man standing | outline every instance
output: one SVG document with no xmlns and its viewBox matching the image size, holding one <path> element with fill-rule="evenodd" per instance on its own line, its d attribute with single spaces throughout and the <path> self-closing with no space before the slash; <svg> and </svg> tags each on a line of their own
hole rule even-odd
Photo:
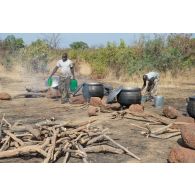
<svg viewBox="0 0 195 195">
<path fill-rule="evenodd" d="M 153 97 L 157 95 L 158 86 L 160 77 L 160 74 L 157 72 L 150 72 L 144 75 L 143 76 L 143 86 L 141 90 L 143 91 L 143 90 L 146 86 L 147 84 L 146 92 L 145 90 L 145 95 L 148 96 L 149 100 L 153 99 Z M 147 83 L 148 81 L 148 85 Z"/>
<path fill-rule="evenodd" d="M 58 61 L 56 66 L 53 70 L 49 78 L 50 78 L 56 73 L 59 68 L 60 70 L 60 75 L 59 88 L 61 95 L 61 103 L 63 104 L 69 101 L 69 97 L 70 97 L 69 93 L 70 79 L 75 79 L 74 71 L 74 67 L 73 63 L 68 57 L 67 53 L 65 53 L 62 55 L 62 59 Z"/>
</svg>

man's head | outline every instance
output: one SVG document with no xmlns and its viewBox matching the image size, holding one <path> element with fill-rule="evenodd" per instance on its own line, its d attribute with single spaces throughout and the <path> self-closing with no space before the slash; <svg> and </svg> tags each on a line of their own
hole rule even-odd
<svg viewBox="0 0 195 195">
<path fill-rule="evenodd" d="M 64 53 L 62 56 L 62 60 L 65 62 L 66 61 L 68 57 L 67 53 Z"/>
<path fill-rule="evenodd" d="M 146 81 L 148 80 L 148 76 L 147 75 L 143 75 L 143 80 Z"/>
</svg>

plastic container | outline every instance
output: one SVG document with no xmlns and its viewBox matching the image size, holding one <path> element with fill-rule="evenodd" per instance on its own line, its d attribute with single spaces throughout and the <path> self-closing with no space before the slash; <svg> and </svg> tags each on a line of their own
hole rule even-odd
<svg viewBox="0 0 195 195">
<path fill-rule="evenodd" d="M 75 92 L 76 91 L 78 87 L 78 83 L 76 79 L 71 79 L 70 82 L 70 90 L 71 92 Z"/>
<path fill-rule="evenodd" d="M 155 96 L 154 99 L 154 106 L 157 108 L 162 108 L 164 104 L 164 97 L 162 96 Z"/>
<path fill-rule="evenodd" d="M 50 87 L 52 84 L 52 78 L 50 77 L 47 81 L 47 85 Z"/>
<path fill-rule="evenodd" d="M 52 87 L 53 88 L 58 87 L 59 83 L 59 76 L 54 76 L 45 81 L 45 85 L 48 87 Z"/>
</svg>

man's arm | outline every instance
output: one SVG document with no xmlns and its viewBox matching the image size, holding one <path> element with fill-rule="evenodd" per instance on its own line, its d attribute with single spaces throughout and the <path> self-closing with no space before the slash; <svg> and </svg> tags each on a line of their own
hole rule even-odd
<svg viewBox="0 0 195 195">
<path fill-rule="evenodd" d="M 57 71 L 59 67 L 56 66 L 53 70 L 50 76 L 49 77 L 49 78 L 53 76 Z"/>
<path fill-rule="evenodd" d="M 70 68 L 71 72 L 73 76 L 73 79 L 75 79 L 75 73 L 74 68 L 74 64 L 72 64 L 72 66 Z"/>
<path fill-rule="evenodd" d="M 143 79 L 143 85 L 141 89 L 142 91 L 146 86 L 146 79 Z"/>
</svg>

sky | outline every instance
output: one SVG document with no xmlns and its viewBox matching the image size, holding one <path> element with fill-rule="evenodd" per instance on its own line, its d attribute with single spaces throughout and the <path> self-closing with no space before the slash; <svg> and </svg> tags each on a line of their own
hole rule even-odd
<svg viewBox="0 0 195 195">
<path fill-rule="evenodd" d="M 105 45 L 108 41 L 111 42 L 119 43 L 121 38 L 122 39 L 129 45 L 133 44 L 134 42 L 140 38 L 143 34 L 139 33 L 61 33 L 60 36 L 60 46 L 61 48 L 65 48 L 69 47 L 69 44 L 76 41 L 82 41 L 87 43 L 90 47 L 97 46 Z M 46 37 L 51 36 L 51 34 L 35 33 L 0 33 L 0 39 L 5 39 L 8 35 L 12 34 L 17 38 L 23 38 L 24 42 L 27 44 L 29 44 L 34 41 L 38 39 L 43 39 Z M 144 36 L 150 39 L 155 36 L 151 33 L 146 34 L 144 32 Z M 193 37 L 195 37 L 195 34 L 193 34 Z"/>
<path fill-rule="evenodd" d="M 60 47 L 69 47 L 69 44 L 76 41 L 82 41 L 87 43 L 90 47 L 92 46 L 96 46 L 105 45 L 108 41 L 113 42 L 119 43 L 120 39 L 122 39 L 129 45 L 136 41 L 141 35 L 140 33 L 61 33 L 60 36 Z M 51 35 L 47 34 L 35 33 L 0 33 L 0 39 L 4 39 L 9 35 L 13 34 L 16 38 L 23 38 L 24 42 L 27 44 L 29 44 L 39 38 L 42 39 L 43 39 L 46 37 Z M 154 35 L 152 34 L 147 34 L 146 36 L 150 37 Z"/>
</svg>

